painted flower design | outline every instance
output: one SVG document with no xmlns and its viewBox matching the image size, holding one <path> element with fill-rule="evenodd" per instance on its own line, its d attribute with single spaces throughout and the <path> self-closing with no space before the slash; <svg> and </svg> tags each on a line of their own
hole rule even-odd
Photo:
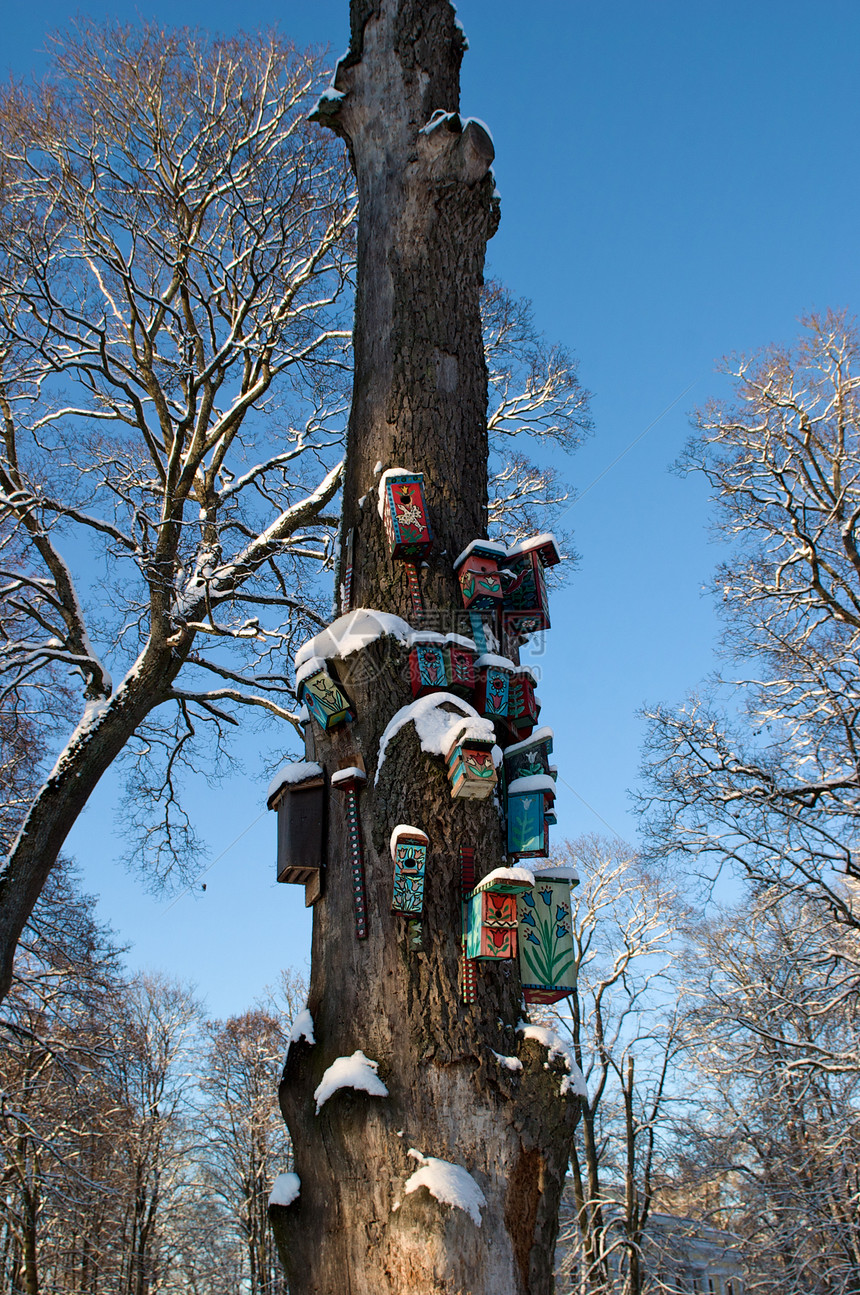
<svg viewBox="0 0 860 1295">
<path fill-rule="evenodd" d="M 548 886 L 541 887 L 538 892 L 540 895 L 545 905 L 550 909 L 552 905 L 552 887 Z"/>
</svg>

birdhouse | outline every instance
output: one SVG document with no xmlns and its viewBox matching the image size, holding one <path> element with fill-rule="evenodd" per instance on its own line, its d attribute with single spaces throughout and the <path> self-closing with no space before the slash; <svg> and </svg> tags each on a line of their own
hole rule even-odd
<svg viewBox="0 0 860 1295">
<path fill-rule="evenodd" d="M 550 628 L 550 622 L 544 574 L 544 569 L 560 561 L 560 554 L 553 536 L 546 534 L 519 543 L 509 548 L 503 564 L 502 577 L 504 592 L 503 627 L 507 633 L 521 637 L 537 631 Z"/>
<path fill-rule="evenodd" d="M 509 783 L 517 778 L 540 774 L 550 774 L 551 767 L 549 758 L 553 748 L 553 730 L 545 726 L 534 731 L 529 738 L 506 747 L 504 754 L 504 765 L 506 777 Z"/>
<path fill-rule="evenodd" d="M 508 713 L 510 681 L 515 669 L 513 663 L 506 658 L 490 653 L 478 657 L 475 663 L 476 681 L 474 704 L 479 713 L 490 719 L 505 719 Z"/>
<path fill-rule="evenodd" d="M 446 672 L 450 691 L 462 696 L 470 697 L 474 691 L 476 679 L 475 668 L 476 652 L 467 639 L 454 635 L 447 635 L 445 644 Z"/>
<path fill-rule="evenodd" d="M 305 885 L 307 906 L 311 905 L 322 893 L 321 881 L 325 858 L 326 816 L 327 801 L 324 768 L 315 762 L 304 761 L 287 765 L 272 782 L 269 790 L 268 807 L 278 812 L 277 848 L 277 881 Z"/>
<path fill-rule="evenodd" d="M 507 794 L 507 850 L 509 855 L 518 858 L 545 857 L 548 852 L 548 826 L 545 815 L 547 809 L 552 809 L 555 795 L 555 783 L 551 775 L 537 774 L 529 776 L 516 778 L 508 783 Z"/>
<path fill-rule="evenodd" d="M 499 571 L 499 564 L 507 558 L 507 552 L 504 545 L 486 540 L 475 540 L 459 555 L 454 564 L 454 570 L 458 577 L 464 606 L 475 611 L 492 610 L 501 605 L 503 598 L 502 580 Z"/>
<path fill-rule="evenodd" d="M 489 797 L 498 781 L 492 755 L 494 739 L 475 738 L 464 735 L 457 739 L 447 754 L 448 777 L 452 787 L 451 798 L 485 799 Z"/>
<path fill-rule="evenodd" d="M 468 959 L 487 960 L 514 958 L 517 952 L 517 896 L 532 887 L 531 875 L 523 869 L 501 868 L 491 873 L 476 886 L 468 901 L 466 916 L 466 941 L 465 954 Z"/>
<path fill-rule="evenodd" d="M 410 681 L 413 695 L 416 698 L 447 687 L 447 675 L 445 654 L 443 650 L 444 638 L 440 635 L 429 633 L 413 635 L 409 658 Z"/>
<path fill-rule="evenodd" d="M 394 881 L 391 911 L 414 917 L 422 912 L 424 893 L 424 875 L 429 838 L 422 830 L 408 825 L 399 825 L 393 830 L 390 841 L 390 850 L 394 866 Z"/>
<path fill-rule="evenodd" d="M 554 868 L 535 874 L 535 888 L 518 895 L 518 943 L 520 972 L 525 1002 L 537 1004 L 551 1004 L 571 995 L 575 991 L 576 982 L 570 896 L 571 887 L 578 884 L 578 878 L 572 869 Z"/>
<path fill-rule="evenodd" d="M 353 720 L 355 716 L 348 699 L 339 686 L 331 677 L 324 661 L 312 658 L 310 665 L 317 661 L 316 667 L 303 674 L 299 686 L 299 700 L 305 704 L 309 712 L 323 730 L 327 732 Z"/>
<path fill-rule="evenodd" d="M 429 523 L 423 488 L 423 475 L 419 473 L 407 473 L 394 469 L 384 473 L 379 486 L 382 505 L 384 527 L 392 558 L 413 562 L 426 556 L 432 548 L 433 538 Z"/>
<path fill-rule="evenodd" d="M 508 708 L 508 726 L 515 734 L 526 737 L 530 735 L 541 710 L 534 691 L 534 677 L 528 668 L 521 668 L 514 673 L 510 680 Z"/>
</svg>

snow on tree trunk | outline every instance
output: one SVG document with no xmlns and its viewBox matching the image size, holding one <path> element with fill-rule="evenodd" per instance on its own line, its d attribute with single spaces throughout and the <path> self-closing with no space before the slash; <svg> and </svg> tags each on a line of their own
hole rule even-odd
<svg viewBox="0 0 860 1295">
<path fill-rule="evenodd" d="M 474 1295 L 539 1295 L 550 1290 L 558 1204 L 579 1103 L 560 1094 L 565 1065 L 518 1032 L 521 989 L 514 962 L 481 963 L 475 1004 L 464 1006 L 458 983 L 461 924 L 458 847 L 474 846 L 478 878 L 505 862 L 496 802 L 452 799 L 443 761 L 422 751 L 413 724 L 395 734 L 378 771 L 379 740 L 394 712 L 411 701 L 404 644 L 386 636 L 332 665 L 355 706 L 356 721 L 325 737 L 314 724 L 307 754 L 332 772 L 364 762 L 368 781 L 358 793 L 365 854 L 369 938 L 356 939 L 345 792 L 330 788 L 326 892 L 315 908 L 309 1005 L 315 1043 L 301 1037 L 290 1046 L 280 1089 L 281 1106 L 293 1139 L 300 1194 L 287 1206 L 271 1205 L 271 1216 L 293 1295 L 470 1292 Z M 414 624 L 403 563 L 391 562 L 376 504 L 379 470 L 397 466 L 422 473 L 436 546 L 420 578 L 426 607 L 450 630 L 462 608 L 451 562 L 470 540 L 485 534 L 487 501 L 486 377 L 478 306 L 486 244 L 497 224 L 490 137 L 482 126 L 459 119 L 459 66 L 465 44 L 449 0 L 351 0 L 351 45 L 317 114 L 348 141 L 360 198 L 354 387 L 344 493 L 344 527 L 356 529 L 352 605 L 396 613 Z M 429 834 L 421 952 L 409 949 L 404 918 L 392 913 L 391 831 L 406 822 Z M 318 1109 L 313 1095 L 333 1062 L 359 1052 L 377 1067 L 385 1089 L 340 1087 Z M 502 1064 L 516 1054 L 523 1069 Z"/>
</svg>

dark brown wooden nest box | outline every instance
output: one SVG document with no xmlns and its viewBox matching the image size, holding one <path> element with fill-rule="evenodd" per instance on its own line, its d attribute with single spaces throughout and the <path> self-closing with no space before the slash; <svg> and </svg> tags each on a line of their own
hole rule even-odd
<svg viewBox="0 0 860 1295">
<path fill-rule="evenodd" d="M 321 773 L 298 782 L 289 782 L 281 786 L 269 802 L 269 808 L 278 810 L 277 881 L 305 885 L 305 903 L 308 907 L 321 897 L 326 843 L 327 819 L 327 793 L 325 775 Z"/>
</svg>

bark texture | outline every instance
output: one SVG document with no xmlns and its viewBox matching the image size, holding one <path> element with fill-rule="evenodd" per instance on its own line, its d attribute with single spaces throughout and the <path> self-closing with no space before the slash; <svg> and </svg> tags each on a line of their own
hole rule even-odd
<svg viewBox="0 0 860 1295">
<path fill-rule="evenodd" d="M 578 1103 L 561 1096 L 562 1063 L 546 1064 L 546 1049 L 517 1032 L 521 991 L 515 962 L 482 963 L 476 1003 L 465 1007 L 457 984 L 461 926 L 458 846 L 474 846 L 478 877 L 505 862 L 496 801 L 452 800 L 443 761 L 422 752 L 412 724 L 398 732 L 378 769 L 379 738 L 392 714 L 410 701 L 406 649 L 387 637 L 333 666 L 354 704 L 358 720 L 330 737 L 313 728 L 308 754 L 332 771 L 364 760 L 369 778 L 359 800 L 365 852 L 369 938 L 355 939 L 345 795 L 332 788 L 325 894 L 315 908 L 310 1003 L 317 1043 L 296 1042 L 289 1051 L 278 1096 L 293 1139 L 302 1193 L 292 1205 L 270 1209 L 293 1295 L 382 1295 L 390 1292 L 517 1295 L 550 1293 L 558 1205 Z M 344 525 L 356 531 L 352 604 L 411 616 L 403 563 L 391 562 L 376 505 L 377 463 L 423 472 L 436 548 L 420 578 L 426 604 L 452 630 L 462 609 L 451 563 L 468 541 L 486 533 L 487 476 L 486 377 L 478 306 L 486 244 L 497 224 L 490 138 L 482 127 L 459 119 L 459 66 L 465 44 L 449 0 L 353 0 L 351 46 L 335 77 L 341 97 L 324 101 L 318 115 L 347 139 L 358 182 L 360 205 L 354 389 L 344 496 Z M 390 912 L 393 879 L 388 837 L 397 823 L 411 823 L 429 833 L 422 951 L 409 950 L 404 918 Z M 403 1186 L 417 1167 L 409 1148 L 466 1167 L 487 1197 L 480 1227 L 461 1209 L 440 1202 L 423 1187 L 405 1196 Z M 339 1089 L 317 1113 L 313 1093 L 330 1063 L 359 1049 L 378 1063 L 389 1097 Z M 523 1070 L 504 1068 L 495 1054 L 520 1057 Z"/>
</svg>

